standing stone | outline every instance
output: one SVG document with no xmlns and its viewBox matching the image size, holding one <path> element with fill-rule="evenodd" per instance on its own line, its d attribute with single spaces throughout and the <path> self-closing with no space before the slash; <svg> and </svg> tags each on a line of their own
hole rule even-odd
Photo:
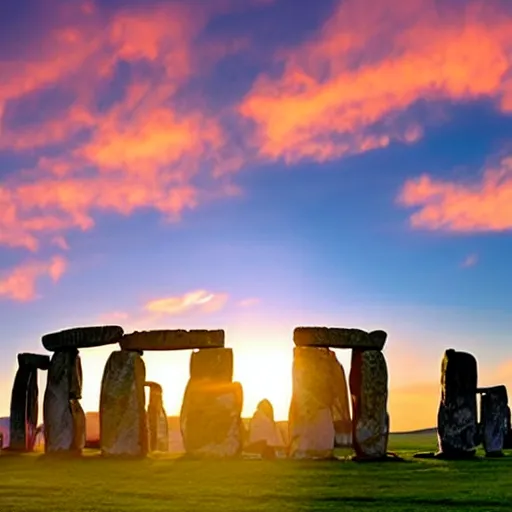
<svg viewBox="0 0 512 512">
<path fill-rule="evenodd" d="M 149 447 L 150 451 L 158 451 L 165 452 L 169 451 L 169 444 L 168 421 L 166 413 L 163 404 L 163 395 L 162 388 L 159 384 L 152 382 L 146 382 L 145 384 L 150 390 L 148 410 Z"/>
<path fill-rule="evenodd" d="M 449 349 L 445 353 L 442 361 L 441 374 L 441 399 L 438 414 L 438 442 L 439 448 L 438 457 L 457 459 L 471 457 L 475 455 L 478 442 L 477 409 L 476 399 L 477 379 L 477 363 L 475 358 L 470 354 Z"/>
<path fill-rule="evenodd" d="M 331 369 L 331 380 L 333 388 L 333 398 L 332 411 L 335 434 L 335 446 L 340 447 L 352 447 L 352 424 L 349 405 L 349 397 L 346 377 L 343 367 L 339 362 L 334 352 L 330 352 L 332 358 Z"/>
<path fill-rule="evenodd" d="M 483 444 L 487 457 L 492 457 L 503 456 L 503 450 L 507 433 L 507 404 L 508 400 L 507 393 L 505 386 L 497 386 L 482 390 L 481 399 L 481 432 Z"/>
<path fill-rule="evenodd" d="M 30 452 L 34 450 L 38 418 L 39 404 L 38 396 L 39 396 L 37 379 L 38 375 L 38 369 L 47 370 L 51 359 L 47 356 L 23 353 L 18 355 L 18 362 L 19 366 L 15 378 L 12 391 L 11 400 L 9 430 L 9 450 L 15 451 Z"/>
<path fill-rule="evenodd" d="M 243 403 L 243 391 L 240 383 L 219 383 L 212 386 L 211 382 L 190 380 L 185 391 L 180 417 L 180 425 L 186 452 L 193 456 L 217 458 L 230 458 L 238 455 L 242 452 L 243 434 L 243 426 L 241 418 Z"/>
<path fill-rule="evenodd" d="M 46 454 L 58 453 L 81 454 L 85 444 L 85 415 L 79 402 L 82 391 L 82 371 L 80 358 L 77 349 L 70 349 L 55 352 L 51 360 L 45 394 L 43 411 L 44 415 L 44 424 L 45 450 Z"/>
<path fill-rule="evenodd" d="M 208 379 L 220 382 L 232 382 L 233 378 L 233 351 L 229 348 L 212 348 L 194 351 L 191 355 L 190 364 L 190 378 L 193 380 Z"/>
<path fill-rule="evenodd" d="M 332 354 L 329 349 L 316 347 L 295 347 L 293 365 L 293 391 L 289 414 L 289 424 L 290 440 L 289 455 L 294 458 L 331 458 L 333 454 L 335 438 L 335 433 L 333 417 L 334 391 L 331 378 L 332 372 Z"/>
<path fill-rule="evenodd" d="M 360 350 L 354 349 L 352 353 L 351 369 L 349 378 L 352 400 L 353 419 L 352 424 L 353 428 L 352 432 L 353 446 L 356 453 L 356 459 L 367 460 L 378 460 L 386 457 L 389 432 L 389 416 L 387 412 L 388 382 L 388 375 L 386 362 L 382 352 L 375 350 Z"/>
<path fill-rule="evenodd" d="M 271 403 L 266 399 L 260 401 L 254 414 L 249 423 L 249 429 L 247 442 L 244 451 L 248 453 L 255 453 L 264 458 L 272 458 L 285 455 L 285 443 L 281 431 L 277 426 L 274 419 L 274 411 Z"/>
<path fill-rule="evenodd" d="M 223 458 L 234 457 L 240 454 L 242 450 L 244 429 L 241 417 L 243 402 L 243 392 L 241 384 L 237 382 L 232 383 L 233 361 L 232 350 L 223 348 L 209 348 L 200 350 L 192 354 L 191 361 L 191 377 L 185 391 L 180 417 L 180 427 L 186 452 L 191 455 L 201 457 Z"/>
<path fill-rule="evenodd" d="M 139 352 L 123 351 L 112 352 L 106 364 L 102 380 L 100 402 L 100 445 L 102 454 L 108 456 L 146 456 L 148 451 L 148 432 L 145 408 L 145 394 L 144 390 L 145 376 L 145 365 Z"/>
</svg>

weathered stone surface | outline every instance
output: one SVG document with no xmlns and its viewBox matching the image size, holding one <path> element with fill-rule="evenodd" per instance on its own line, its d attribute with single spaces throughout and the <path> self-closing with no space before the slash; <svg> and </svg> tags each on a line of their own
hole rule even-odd
<svg viewBox="0 0 512 512">
<path fill-rule="evenodd" d="M 82 372 L 80 359 L 77 349 L 55 352 L 51 360 L 48 376 L 43 408 L 44 420 L 45 453 L 66 453 L 80 454 L 85 444 L 85 416 L 79 402 L 81 396 Z"/>
<path fill-rule="evenodd" d="M 466 458 L 475 454 L 478 441 L 476 395 L 477 383 L 477 366 L 476 359 L 470 354 L 449 349 L 444 354 L 441 369 L 441 399 L 438 414 L 438 439 L 439 451 L 437 455 L 446 458 Z"/>
<path fill-rule="evenodd" d="M 259 455 L 264 458 L 274 458 L 280 455 L 284 457 L 286 445 L 280 430 L 276 424 L 274 418 L 274 413 L 272 405 L 267 399 L 260 401 L 254 414 L 249 423 L 248 436 L 244 451 L 248 453 L 254 453 Z"/>
<path fill-rule="evenodd" d="M 204 349 L 196 351 L 191 354 L 190 367 L 190 378 L 195 380 L 200 379 L 209 379 L 221 382 L 232 382 L 233 376 L 233 351 L 229 348 L 214 348 L 210 349 Z"/>
<path fill-rule="evenodd" d="M 10 440 L 9 449 L 15 451 L 31 452 L 33 449 L 35 438 L 35 430 L 37 426 L 38 400 L 37 369 L 26 365 L 21 365 L 18 369 L 15 378 L 12 391 L 10 411 L 9 440 Z"/>
<path fill-rule="evenodd" d="M 102 380 L 100 400 L 100 443 L 102 454 L 108 456 L 145 456 L 148 451 L 148 432 L 145 408 L 145 394 L 144 390 L 145 376 L 145 365 L 139 353 L 123 350 L 112 353 L 106 364 Z"/>
<path fill-rule="evenodd" d="M 27 353 L 20 353 L 17 357 L 19 366 L 29 366 L 36 369 L 48 370 L 50 365 L 50 357 L 46 355 L 35 354 Z"/>
<path fill-rule="evenodd" d="M 42 343 L 45 349 L 49 351 L 54 351 L 65 350 L 71 348 L 77 348 L 75 349 L 103 346 L 118 342 L 124 333 L 122 327 L 118 326 L 91 326 L 89 327 L 82 327 L 69 329 L 58 332 L 47 334 L 42 337 Z"/>
<path fill-rule="evenodd" d="M 508 401 L 507 392 L 505 386 L 498 386 L 479 390 L 481 393 L 481 405 L 480 409 L 481 421 L 480 429 L 484 448 L 488 457 L 498 456 L 502 456 L 507 432 L 507 413 Z"/>
<path fill-rule="evenodd" d="M 506 434 L 504 442 L 504 449 L 512 449 L 512 432 L 511 415 L 511 411 L 509 406 L 507 404 L 506 411 Z"/>
<path fill-rule="evenodd" d="M 165 452 L 169 451 L 169 443 L 168 422 L 167 415 L 164 408 L 163 401 L 163 394 L 162 387 L 158 384 L 154 382 L 146 382 L 145 386 L 149 387 L 150 391 L 148 410 L 149 447 L 150 451 L 160 451 Z"/>
<path fill-rule="evenodd" d="M 180 417 L 180 425 L 184 444 L 186 452 L 192 456 L 210 458 L 230 458 L 239 455 L 242 450 L 244 429 L 241 418 L 241 413 L 243 405 L 243 391 L 240 383 L 216 383 L 206 380 L 190 380 L 185 391 Z"/>
<path fill-rule="evenodd" d="M 294 342 L 296 346 L 301 346 L 343 348 L 382 350 L 386 341 L 387 335 L 384 331 L 374 331 L 370 333 L 359 329 L 341 328 L 313 327 L 297 327 L 294 331 Z"/>
<path fill-rule="evenodd" d="M 389 416 L 387 412 L 388 384 L 388 375 L 386 362 L 382 352 L 375 350 L 353 350 L 349 380 L 352 398 L 353 424 L 352 435 L 353 446 L 358 458 L 367 460 L 384 458 L 386 456 L 389 432 Z"/>
<path fill-rule="evenodd" d="M 154 330 L 140 332 L 136 331 L 123 337 L 120 342 L 120 345 L 123 350 L 142 350 L 146 351 L 161 350 L 178 350 L 191 349 L 214 348 L 220 348 L 224 347 L 224 342 L 225 334 L 223 330 Z"/>
<path fill-rule="evenodd" d="M 289 414 L 289 428 L 290 438 L 289 455 L 294 458 L 332 458 L 335 440 L 335 433 L 333 417 L 334 389 L 332 378 L 333 355 L 329 349 L 317 347 L 295 347 L 294 351 L 293 370 L 293 391 Z"/>
<path fill-rule="evenodd" d="M 352 423 L 350 414 L 349 397 L 347 382 L 343 366 L 339 362 L 334 352 L 330 352 L 332 360 L 331 369 L 331 374 L 330 378 L 333 386 L 333 397 L 332 412 L 335 434 L 335 446 L 340 447 L 352 447 Z"/>
</svg>

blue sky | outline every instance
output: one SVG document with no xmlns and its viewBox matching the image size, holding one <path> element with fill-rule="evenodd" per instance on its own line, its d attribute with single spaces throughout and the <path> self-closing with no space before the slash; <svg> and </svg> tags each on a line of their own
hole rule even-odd
<svg viewBox="0 0 512 512">
<path fill-rule="evenodd" d="M 52 16 L 35 0 L 24 9 L 9 0 L 1 7 L 0 72 L 5 81 L 0 87 L 0 244 L 0 381 L 5 390 L 0 413 L 7 413 L 18 351 L 44 352 L 39 337 L 52 330 L 108 322 L 132 329 L 225 327 L 228 345 L 235 349 L 236 376 L 244 386 L 246 415 L 265 394 L 275 403 L 278 417 L 286 417 L 291 387 L 292 327 L 306 324 L 385 329 L 389 334 L 385 352 L 390 370 L 390 412 L 395 429 L 433 425 L 438 398 L 439 364 L 444 348 L 452 347 L 473 352 L 479 358 L 481 383 L 508 383 L 512 378 L 508 341 L 512 326 L 512 238 L 512 14 L 506 2 L 413 0 L 406 8 L 400 2 L 259 0 L 198 2 L 192 13 L 189 2 L 52 2 Z M 163 382 L 168 413 L 177 414 L 187 376 L 189 353 L 145 356 L 149 377 Z M 110 348 L 83 352 L 85 375 L 84 408 L 97 408 L 99 382 Z M 349 372 L 349 352 L 339 352 L 345 371 Z"/>
</svg>

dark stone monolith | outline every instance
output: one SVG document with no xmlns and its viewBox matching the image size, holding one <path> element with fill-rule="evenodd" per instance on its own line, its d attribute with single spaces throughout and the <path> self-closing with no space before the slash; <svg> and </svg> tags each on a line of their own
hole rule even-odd
<svg viewBox="0 0 512 512">
<path fill-rule="evenodd" d="M 352 400 L 352 409 L 353 413 L 352 424 L 352 440 L 357 460 L 378 460 L 386 458 L 389 430 L 389 416 L 387 410 L 388 386 L 388 375 L 386 361 L 382 352 L 375 350 L 362 350 L 354 349 L 352 353 L 351 369 L 349 378 Z"/>
<path fill-rule="evenodd" d="M 502 456 L 507 432 L 507 413 L 508 401 L 507 392 L 505 386 L 498 386 L 494 387 L 479 390 L 481 394 L 480 410 L 481 420 L 480 428 L 482 441 L 487 457 L 497 457 Z"/>
<path fill-rule="evenodd" d="M 47 370 L 51 359 L 47 356 L 35 354 L 18 354 L 18 361 L 19 367 L 16 374 L 11 395 L 9 447 L 11 451 L 29 452 L 33 451 L 35 446 L 39 407 L 38 374 L 38 369 Z"/>
<path fill-rule="evenodd" d="M 437 456 L 442 458 L 453 459 L 469 458 L 475 455 L 478 442 L 477 407 L 476 399 L 477 381 L 477 362 L 473 355 L 449 349 L 445 352 L 442 362 L 441 373 L 441 399 L 438 414 L 438 440 L 439 450 Z"/>
</svg>

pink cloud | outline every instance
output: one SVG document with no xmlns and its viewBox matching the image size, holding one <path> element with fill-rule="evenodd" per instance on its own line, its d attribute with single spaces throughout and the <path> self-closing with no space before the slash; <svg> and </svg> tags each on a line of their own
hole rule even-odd
<svg viewBox="0 0 512 512">
<path fill-rule="evenodd" d="M 411 227 L 432 230 L 441 230 L 457 232 L 504 231 L 512 229 L 512 156 L 503 159 L 496 168 L 490 167 L 485 170 L 481 179 L 471 182 L 461 182 L 435 179 L 426 174 L 406 182 L 399 195 L 398 202 L 404 206 L 418 210 L 410 216 Z"/>
<path fill-rule="evenodd" d="M 258 298 L 247 298 L 242 300 L 237 304 L 241 307 L 251 307 L 260 304 L 261 300 Z"/>
<path fill-rule="evenodd" d="M 37 298 L 36 285 L 41 278 L 48 277 L 54 282 L 58 282 L 66 270 L 67 262 L 62 256 L 54 256 L 50 261 L 43 261 L 31 260 L 16 267 L 0 275 L 0 297 L 22 302 L 30 301 Z"/>
<path fill-rule="evenodd" d="M 477 254 L 469 254 L 464 260 L 461 265 L 464 268 L 469 268 L 475 266 L 478 262 L 479 259 Z"/>
<path fill-rule="evenodd" d="M 241 50 L 235 45 L 216 45 L 213 55 L 210 45 L 199 46 L 194 42 L 214 10 L 210 8 L 192 12 L 185 4 L 154 5 L 151 9 L 124 9 L 107 16 L 92 2 L 56 7 L 54 24 L 47 31 L 36 52 L 21 56 L 18 62 L 0 62 L 0 120 L 3 124 L 0 150 L 25 151 L 65 144 L 66 149 L 52 158 L 41 157 L 36 167 L 8 177 L 0 187 L 0 211 L 5 212 L 0 219 L 0 244 L 36 251 L 43 240 L 62 245 L 64 234 L 71 229 L 88 230 L 94 226 L 97 213 L 108 210 L 127 216 L 138 210 L 150 208 L 160 212 L 166 220 L 176 220 L 184 210 L 195 208 L 200 200 L 206 200 L 213 190 L 223 194 L 223 184 L 214 180 L 203 186 L 197 184 L 208 174 L 220 174 L 239 165 L 240 159 L 230 157 L 225 133 L 214 115 L 198 100 L 186 108 L 178 108 L 175 97 L 190 78 L 203 72 L 228 53 Z M 63 107 L 54 115 L 29 125 L 17 126 L 8 114 L 12 105 L 26 104 L 36 113 L 39 106 L 32 96 L 48 86 L 54 86 L 74 100 L 69 107 Z M 108 108 L 98 109 L 98 100 L 120 61 L 132 64 L 132 77 L 121 98 Z"/>
<path fill-rule="evenodd" d="M 187 313 L 210 313 L 218 311 L 224 307 L 228 299 L 228 295 L 223 293 L 214 293 L 203 290 L 197 290 L 186 293 L 181 296 L 174 296 L 156 299 L 150 301 L 143 307 L 147 312 L 162 315 L 176 316 Z"/>
<path fill-rule="evenodd" d="M 322 162 L 348 154 L 384 147 L 394 140 L 411 143 L 422 137 L 423 127 L 406 112 L 418 99 L 437 100 L 463 100 L 493 98 L 501 109 L 508 110 L 512 102 L 512 82 L 507 77 L 512 65 L 512 20 L 501 11 L 499 2 L 470 1 L 455 12 L 433 0 L 412 0 L 398 7 L 386 0 L 339 0 L 336 10 L 314 37 L 298 47 L 282 53 L 279 60 L 283 65 L 283 71 L 277 75 L 262 74 L 240 106 L 240 113 L 255 124 L 254 145 L 263 157 L 273 159 L 283 158 L 288 163 L 309 159 Z"/>
</svg>

